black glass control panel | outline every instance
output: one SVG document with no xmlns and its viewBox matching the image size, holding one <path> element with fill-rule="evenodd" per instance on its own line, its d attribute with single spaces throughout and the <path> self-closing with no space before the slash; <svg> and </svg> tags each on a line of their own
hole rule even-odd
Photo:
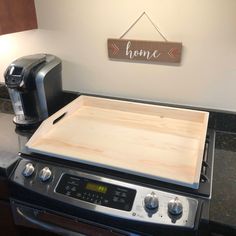
<svg viewBox="0 0 236 236">
<path fill-rule="evenodd" d="M 67 175 L 69 174 L 64 174 L 61 179 L 56 189 L 56 192 L 84 201 L 108 207 L 122 210 L 127 211 L 131 211 L 134 200 L 136 194 L 136 190 L 131 189 L 124 187 L 102 182 L 97 181 L 77 176 Z"/>
</svg>

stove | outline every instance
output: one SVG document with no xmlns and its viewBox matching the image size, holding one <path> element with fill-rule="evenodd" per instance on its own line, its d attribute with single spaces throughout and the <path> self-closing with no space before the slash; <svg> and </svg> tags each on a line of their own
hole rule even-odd
<svg viewBox="0 0 236 236">
<path fill-rule="evenodd" d="M 134 175 L 71 161 L 67 161 L 44 155 L 24 152 L 20 153 L 21 158 L 10 178 L 11 186 L 11 202 L 16 224 L 25 226 L 34 227 L 55 232 L 61 235 L 174 235 L 200 235 L 201 223 L 207 221 L 208 206 L 211 198 L 214 152 L 215 134 L 213 130 L 208 130 L 205 145 L 199 188 L 194 189 Z"/>
</svg>

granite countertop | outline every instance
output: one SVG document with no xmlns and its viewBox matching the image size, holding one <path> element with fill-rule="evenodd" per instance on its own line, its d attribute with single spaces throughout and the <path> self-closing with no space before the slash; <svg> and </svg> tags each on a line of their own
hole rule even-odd
<svg viewBox="0 0 236 236">
<path fill-rule="evenodd" d="M 227 235 L 236 235 L 236 133 L 221 132 L 217 132 L 216 135 L 215 153 L 214 162 L 213 185 L 212 193 L 212 197 L 210 205 L 210 220 L 212 229 L 222 234 Z"/>
<path fill-rule="evenodd" d="M 14 164 L 18 159 L 17 155 L 19 150 L 19 145 L 18 138 L 15 132 L 14 126 L 12 123 L 13 115 L 0 112 L 0 163 L 0 176 L 7 176 L 11 170 L 11 169 Z"/>
</svg>

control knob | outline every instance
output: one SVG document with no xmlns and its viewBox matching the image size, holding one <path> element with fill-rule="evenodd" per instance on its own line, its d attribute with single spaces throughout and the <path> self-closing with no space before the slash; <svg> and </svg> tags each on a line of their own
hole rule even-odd
<svg viewBox="0 0 236 236">
<path fill-rule="evenodd" d="M 169 201 L 168 206 L 168 212 L 172 215 L 179 215 L 181 214 L 183 210 L 183 206 L 181 202 L 178 198 L 179 197 L 175 197 L 175 198 Z"/>
<path fill-rule="evenodd" d="M 26 164 L 24 169 L 22 173 L 24 177 L 29 177 L 33 174 L 35 169 L 32 163 L 27 163 L 29 164 Z"/>
<path fill-rule="evenodd" d="M 52 173 L 50 169 L 47 167 L 45 167 L 40 171 L 39 176 L 40 180 L 43 182 L 44 182 L 48 181 L 51 177 Z"/>
<path fill-rule="evenodd" d="M 149 210 L 155 210 L 157 209 L 159 204 L 157 196 L 154 192 L 151 193 L 146 195 L 146 197 L 144 199 L 144 203 L 145 207 Z"/>
</svg>

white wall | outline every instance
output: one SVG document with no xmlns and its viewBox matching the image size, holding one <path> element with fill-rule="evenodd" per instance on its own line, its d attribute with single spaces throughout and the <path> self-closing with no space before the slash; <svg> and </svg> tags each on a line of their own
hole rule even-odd
<svg viewBox="0 0 236 236">
<path fill-rule="evenodd" d="M 38 52 L 52 53 L 60 57 L 63 61 L 63 89 L 124 97 L 190 105 L 195 106 L 233 111 L 236 111 L 236 0 L 85 0 L 35 0 L 38 20 L 39 30 L 30 31 L 2 36 L 0 38 L 0 74 L 2 74 L 8 64 L 17 57 Z M 152 19 L 159 27 L 169 41 L 178 41 L 183 43 L 183 49 L 182 62 L 180 66 L 173 66 L 153 64 L 132 63 L 113 61 L 108 60 L 106 44 L 107 38 L 118 38 L 143 11 L 147 12 Z M 124 37 L 134 39 L 161 40 L 158 34 L 145 17 Z M 0 80 L 4 81 L 2 75 Z"/>
</svg>

